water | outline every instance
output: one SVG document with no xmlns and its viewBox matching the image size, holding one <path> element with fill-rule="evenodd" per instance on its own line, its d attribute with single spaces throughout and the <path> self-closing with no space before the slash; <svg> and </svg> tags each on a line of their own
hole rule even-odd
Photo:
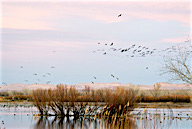
<svg viewBox="0 0 192 129">
<path fill-rule="evenodd" d="M 105 119 L 94 119 L 94 117 L 86 117 L 84 118 L 82 117 L 77 120 L 74 120 L 73 117 L 66 118 L 46 117 L 42 117 L 32 115 L 34 114 L 38 114 L 38 110 L 34 107 L 29 105 L 27 106 L 6 106 L 2 104 L 0 106 L 0 126 L 1 128 L 12 129 L 41 129 L 45 128 L 54 129 L 82 129 L 80 128 L 87 129 L 101 129 L 120 128 L 145 129 L 143 128 L 150 129 L 168 128 L 181 129 L 179 128 L 186 129 L 191 129 L 192 127 L 192 109 L 190 108 L 155 108 L 137 108 L 132 112 L 130 113 L 134 116 L 132 117 L 127 118 L 123 121 L 124 120 L 119 120 L 117 123 L 113 124 L 113 122 L 109 122 L 109 120 Z M 124 124 L 119 124 L 122 123 Z"/>
</svg>

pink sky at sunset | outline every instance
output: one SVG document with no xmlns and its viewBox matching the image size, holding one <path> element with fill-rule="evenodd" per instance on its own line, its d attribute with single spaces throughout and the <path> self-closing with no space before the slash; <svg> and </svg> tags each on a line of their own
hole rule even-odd
<svg viewBox="0 0 192 129">
<path fill-rule="evenodd" d="M 183 1 L 162 1 L 158 0 L 152 1 L 113 1 L 69 1 L 59 0 L 53 1 L 49 0 L 37 1 L 3 0 L 1 4 L 1 33 L 2 41 L 1 45 L 2 63 L 2 82 L 13 83 L 24 83 L 24 80 L 28 79 L 30 83 L 34 83 L 37 79 L 41 78 L 41 83 L 45 83 L 50 80 L 54 83 L 71 83 L 92 82 L 95 75 L 99 79 L 94 81 L 99 82 L 108 82 L 119 81 L 120 83 L 151 84 L 161 81 L 166 81 L 166 77 L 159 76 L 160 66 L 162 59 L 162 50 L 173 45 L 189 45 L 186 41 L 191 35 L 191 1 L 187 0 Z M 124 48 L 129 47 L 134 44 L 147 47 L 152 50 L 158 49 L 154 56 L 150 56 L 143 58 L 130 58 L 132 53 L 127 53 L 113 52 L 110 45 L 113 41 L 113 48 Z M 54 73 L 47 79 L 41 77 L 48 72 Z M 115 80 L 109 76 L 113 73 L 118 76 L 121 80 Z M 35 71 L 39 76 L 35 77 L 32 75 Z M 147 72 L 145 67 L 150 67 Z M 52 65 L 56 69 L 50 69 Z M 21 70 L 20 66 L 26 68 Z M 123 16 L 118 17 L 119 13 Z M 106 56 L 103 52 L 107 52 Z"/>
</svg>

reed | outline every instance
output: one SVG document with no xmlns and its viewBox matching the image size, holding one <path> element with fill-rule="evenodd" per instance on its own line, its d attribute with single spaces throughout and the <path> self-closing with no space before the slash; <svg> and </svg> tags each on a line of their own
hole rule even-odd
<svg viewBox="0 0 192 129">
<path fill-rule="evenodd" d="M 98 103 L 102 102 L 106 105 L 104 109 L 98 114 L 112 117 L 116 112 L 119 113 L 115 116 L 127 115 L 133 109 L 137 102 L 135 91 L 132 89 L 128 89 L 118 88 L 114 91 L 110 90 L 111 89 L 101 90 L 103 89 L 95 90 L 91 90 L 84 93 L 82 93 L 78 92 L 73 86 L 68 87 L 67 85 L 58 84 L 60 85 L 57 85 L 56 89 L 50 89 L 46 90 L 38 89 L 33 91 L 33 99 L 35 104 L 39 110 L 40 114 L 41 115 L 45 115 L 68 116 L 72 115 L 76 117 L 78 117 L 82 115 L 93 115 L 97 114 L 99 108 Z M 88 102 L 92 102 L 92 106 L 91 108 L 89 104 L 88 106 Z M 52 112 L 55 114 L 50 114 L 50 112 Z M 106 115 L 107 111 L 109 113 Z M 90 88 L 85 87 L 88 89 Z"/>
<path fill-rule="evenodd" d="M 104 108 L 103 114 L 106 116 L 111 118 L 122 117 L 129 115 L 130 111 L 132 111 L 137 105 L 137 98 L 135 92 L 135 90 L 131 89 L 126 89 L 117 87 L 117 89 L 113 92 L 110 90 L 106 90 L 105 99 L 106 106 Z"/>
</svg>

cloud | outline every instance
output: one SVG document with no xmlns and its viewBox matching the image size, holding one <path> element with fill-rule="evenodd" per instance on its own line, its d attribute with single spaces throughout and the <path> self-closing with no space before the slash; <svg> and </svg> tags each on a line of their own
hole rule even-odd
<svg viewBox="0 0 192 129">
<path fill-rule="evenodd" d="M 176 21 L 180 22 L 184 24 L 190 25 L 191 10 L 190 6 L 191 2 L 164 2 L 166 1 L 160 2 L 133 2 L 135 1 L 123 2 L 125 1 L 117 2 L 118 1 L 112 2 L 101 1 L 99 2 L 88 2 L 86 1 L 76 2 L 60 1 L 52 2 L 42 2 L 2 2 L 2 28 L 30 29 L 42 29 L 46 30 L 51 29 L 59 29 L 54 27 L 56 25 L 65 26 L 65 24 L 68 20 L 73 19 L 80 20 L 78 19 L 89 20 L 95 20 L 106 23 L 115 23 L 119 22 L 133 20 L 131 21 L 138 20 L 144 20 L 165 21 Z M 122 17 L 116 17 L 121 13 L 122 13 Z M 73 22 L 67 25 L 69 26 L 73 26 Z"/>
</svg>

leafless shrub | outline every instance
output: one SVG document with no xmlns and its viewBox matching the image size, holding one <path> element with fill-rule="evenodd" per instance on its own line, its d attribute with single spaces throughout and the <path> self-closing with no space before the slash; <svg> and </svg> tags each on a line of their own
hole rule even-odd
<svg viewBox="0 0 192 129">
<path fill-rule="evenodd" d="M 104 112 L 103 113 L 107 116 L 112 117 L 113 115 L 114 119 L 116 117 L 125 116 L 129 114 L 133 109 L 136 105 L 137 101 L 136 103 L 137 100 L 135 92 L 133 89 L 127 89 L 119 88 L 119 87 L 113 92 L 109 90 L 106 91 L 106 95 L 105 99 L 106 105 L 104 108 Z"/>
<path fill-rule="evenodd" d="M 40 89 L 36 90 L 33 91 L 33 96 L 34 102 L 37 107 L 38 108 L 41 115 L 49 115 L 48 111 L 53 111 L 55 116 L 56 115 L 65 116 L 70 116 L 70 112 L 71 113 L 76 117 L 80 115 L 91 114 L 95 114 L 98 110 L 99 106 L 98 108 L 97 102 L 102 102 L 106 103 L 105 109 L 101 111 L 100 114 L 104 114 L 108 113 L 107 116 L 112 117 L 112 115 L 116 114 L 117 116 L 126 115 L 133 109 L 137 100 L 136 94 L 135 93 L 133 89 L 128 89 L 118 88 L 114 91 L 110 90 L 111 89 L 101 90 L 103 89 L 96 90 L 92 90 L 92 91 L 85 94 L 80 94 L 72 85 L 69 89 L 66 85 L 59 84 L 55 89 L 44 90 Z M 90 102 L 94 103 L 94 107 L 89 107 L 89 109 L 86 107 L 88 103 L 89 102 Z"/>
</svg>

